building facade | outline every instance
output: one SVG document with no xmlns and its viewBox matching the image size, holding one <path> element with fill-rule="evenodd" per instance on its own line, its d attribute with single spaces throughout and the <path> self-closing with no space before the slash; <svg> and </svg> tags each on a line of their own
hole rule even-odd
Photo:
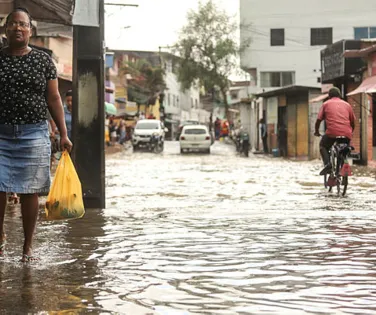
<svg viewBox="0 0 376 315">
<path fill-rule="evenodd" d="M 116 99 L 120 98 L 127 98 L 127 83 L 133 78 L 122 75 L 121 70 L 122 66 L 128 62 L 135 62 L 142 59 L 147 61 L 154 67 L 160 67 L 164 69 L 165 73 L 165 87 L 160 93 L 159 99 L 157 103 L 161 110 L 161 115 L 153 115 L 162 119 L 169 130 L 166 138 L 174 139 L 176 134 L 178 134 L 179 125 L 182 121 L 189 120 L 197 120 L 203 123 L 208 122 L 210 114 L 203 110 L 200 98 L 200 90 L 198 86 L 193 86 L 188 90 L 183 90 L 177 76 L 176 71 L 177 57 L 169 53 L 157 52 L 150 51 L 108 50 L 114 54 L 114 61 L 112 67 L 108 70 L 108 74 L 115 86 Z M 142 111 L 145 106 L 141 105 L 138 110 Z M 156 106 L 151 108 L 155 110 Z"/>
<path fill-rule="evenodd" d="M 360 0 L 356 2 L 339 0 L 320 0 L 310 1 L 290 0 L 286 2 L 271 0 L 240 0 L 240 28 L 241 42 L 248 42 L 248 48 L 241 54 L 241 67 L 251 75 L 251 94 L 291 85 L 312 86 L 321 86 L 321 76 L 320 51 L 326 46 L 343 39 L 367 39 L 376 38 L 376 23 L 374 19 L 374 13 L 376 9 L 376 0 Z"/>
<path fill-rule="evenodd" d="M 364 62 L 366 66 L 360 69 L 359 73 L 361 80 L 361 82 L 357 89 L 354 90 L 347 94 L 347 98 L 358 98 L 360 110 L 361 110 L 360 129 L 360 140 L 362 160 L 365 164 L 376 167 L 376 86 L 376 42 L 372 45 L 367 47 L 362 46 L 360 50 L 349 50 L 344 53 L 346 60 L 358 59 L 361 58 Z"/>
<path fill-rule="evenodd" d="M 308 100 L 318 97 L 321 93 L 321 88 L 301 86 L 291 86 L 283 88 L 277 89 L 256 95 L 263 98 L 263 115 L 266 119 L 267 131 L 268 134 L 267 139 L 268 146 L 270 153 L 298 160 L 315 159 L 320 158 L 319 149 L 319 143 L 320 139 L 314 136 L 316 118 L 320 106 L 312 106 Z"/>
</svg>

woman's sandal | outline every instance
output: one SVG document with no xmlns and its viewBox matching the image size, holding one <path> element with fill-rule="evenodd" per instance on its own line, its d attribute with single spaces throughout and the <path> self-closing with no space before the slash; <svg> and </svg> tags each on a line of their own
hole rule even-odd
<svg viewBox="0 0 376 315">
<path fill-rule="evenodd" d="M 18 195 L 14 193 L 10 193 L 12 194 L 8 197 L 8 202 L 11 203 L 13 203 L 15 205 L 20 203 L 20 197 L 18 197 Z"/>
<path fill-rule="evenodd" d="M 22 259 L 19 261 L 23 263 L 36 262 L 34 261 L 39 261 L 39 259 L 33 256 L 28 256 L 30 255 L 23 254 Z"/>
</svg>

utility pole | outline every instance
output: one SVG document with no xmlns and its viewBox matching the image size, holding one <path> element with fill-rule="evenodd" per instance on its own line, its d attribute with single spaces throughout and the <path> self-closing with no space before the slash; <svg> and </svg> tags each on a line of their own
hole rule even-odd
<svg viewBox="0 0 376 315">
<path fill-rule="evenodd" d="M 105 208 L 105 141 L 104 137 L 105 131 L 105 121 L 104 98 L 105 89 L 104 62 L 104 0 L 76 0 L 75 11 L 73 22 L 74 39 L 73 50 L 73 105 L 72 126 L 73 150 L 72 154 L 75 165 L 82 184 L 85 208 Z"/>
</svg>

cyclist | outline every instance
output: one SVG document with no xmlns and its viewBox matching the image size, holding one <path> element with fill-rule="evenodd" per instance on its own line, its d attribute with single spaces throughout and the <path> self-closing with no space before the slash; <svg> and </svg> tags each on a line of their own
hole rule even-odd
<svg viewBox="0 0 376 315">
<path fill-rule="evenodd" d="M 321 123 L 324 119 L 326 123 L 326 133 L 322 138 L 320 142 L 320 151 L 322 159 L 324 163 L 324 168 L 320 173 L 320 175 L 324 175 L 330 173 L 332 166 L 330 162 L 329 151 L 332 146 L 335 142 L 337 137 L 346 137 L 347 143 L 350 143 L 355 126 L 355 116 L 352 108 L 350 104 L 341 99 L 341 93 L 339 89 L 334 87 L 329 90 L 329 100 L 323 104 L 319 112 L 315 127 L 315 136 L 320 136 L 319 129 Z"/>
</svg>

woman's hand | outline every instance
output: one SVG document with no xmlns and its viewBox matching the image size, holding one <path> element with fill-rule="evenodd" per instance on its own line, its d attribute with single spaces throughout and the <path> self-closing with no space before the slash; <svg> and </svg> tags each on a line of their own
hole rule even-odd
<svg viewBox="0 0 376 315">
<path fill-rule="evenodd" d="M 73 145 L 72 143 L 67 136 L 63 137 L 62 137 L 60 141 L 60 147 L 62 151 L 67 150 L 69 152 L 71 152 Z"/>
</svg>

